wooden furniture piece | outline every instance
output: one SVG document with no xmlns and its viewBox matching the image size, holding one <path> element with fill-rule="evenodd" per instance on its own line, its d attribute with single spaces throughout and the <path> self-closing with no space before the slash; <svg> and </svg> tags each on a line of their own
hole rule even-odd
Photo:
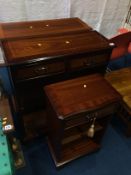
<svg viewBox="0 0 131 175">
<path fill-rule="evenodd" d="M 49 128 L 48 137 L 48 141 L 51 154 L 55 163 L 56 167 L 58 167 L 76 158 L 86 154 L 90 153 L 99 149 L 101 145 L 101 140 L 104 134 L 111 116 L 119 107 L 118 102 L 121 98 L 119 94 L 108 84 L 104 77 L 98 74 L 92 74 L 94 75 L 85 76 L 48 85 L 44 88 L 45 90 L 47 101 L 47 119 Z M 94 129 L 94 136 L 91 130 Z"/>
<path fill-rule="evenodd" d="M 43 36 L 54 35 L 71 32 L 72 33 L 78 33 L 76 32 L 87 30 L 85 29 L 92 30 L 92 28 L 78 18 L 63 18 L 63 19 L 45 20 L 30 21 L 18 22 L 0 23 L 0 39 L 2 40 L 14 38 L 20 38 L 34 37 Z"/>
<path fill-rule="evenodd" d="M 0 23 L 0 40 L 8 40 L 14 38 L 27 38 L 31 37 L 48 36 L 52 36 L 62 34 L 62 33 L 65 34 L 69 32 L 72 33 L 76 33 L 80 31 L 91 30 L 92 30 L 92 28 L 78 18 L 64 18 L 62 19 L 46 20 L 32 21 L 16 22 Z M 0 66 L 5 66 L 6 64 L 2 61 L 0 64 Z M 0 42 L 0 46 L 1 48 L 1 44 Z"/>
<path fill-rule="evenodd" d="M 123 100 L 122 101 L 120 110 L 118 112 L 118 119 L 122 121 L 124 127 L 122 128 L 126 129 L 124 131 L 127 136 L 131 136 L 131 77 L 130 79 L 131 72 L 131 68 L 129 67 L 130 68 L 125 68 L 115 71 L 112 72 L 105 75 L 106 80 L 119 92 L 122 97 Z"/>
<path fill-rule="evenodd" d="M 6 97 L 2 97 L 0 100 L 0 115 L 2 127 L 4 133 L 7 134 L 14 131 L 14 124 L 12 116 L 11 107 L 10 108 L 11 104 L 12 103 L 10 103 L 8 98 Z"/>
<path fill-rule="evenodd" d="M 26 23 L 17 23 L 8 25 L 6 26 L 10 26 L 13 31 L 17 29 L 18 31 L 23 30 L 20 32 L 14 32 L 18 35 L 13 36 L 13 32 L 8 29 L 7 32 L 3 26 L 3 30 L 8 34 L 4 35 L 5 39 L 1 38 L 1 42 L 2 48 L 4 52 L 5 58 L 5 62 L 8 67 L 9 73 L 12 80 L 15 95 L 17 110 L 19 115 L 20 125 L 22 131 L 23 127 L 23 134 L 25 130 L 24 128 L 28 126 L 28 130 L 32 130 L 33 127 L 32 135 L 37 135 L 36 131 L 41 128 L 41 132 L 45 129 L 46 132 L 46 127 L 43 127 L 45 120 L 45 96 L 43 92 L 43 86 L 51 83 L 80 76 L 97 72 L 104 73 L 112 50 L 114 46 L 103 36 L 99 33 L 93 30 L 87 25 L 77 18 L 69 19 L 51 20 L 49 26 L 43 30 L 41 28 L 42 25 L 49 24 L 47 21 L 35 22 L 31 22 L 31 26 L 38 26 L 38 30 L 33 28 L 34 29 L 31 34 L 28 26 L 29 31 L 25 30 L 27 23 L 29 27 L 30 22 Z M 39 121 L 38 119 L 36 123 L 36 116 L 39 116 Z M 21 126 L 22 122 L 25 126 Z"/>
</svg>

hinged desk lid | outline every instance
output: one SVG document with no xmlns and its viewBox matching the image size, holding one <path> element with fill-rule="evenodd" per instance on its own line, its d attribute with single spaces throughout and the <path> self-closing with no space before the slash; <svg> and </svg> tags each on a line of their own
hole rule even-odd
<svg viewBox="0 0 131 175">
<path fill-rule="evenodd" d="M 84 30 L 86 29 L 91 30 L 91 27 L 78 18 L 64 18 L 62 19 L 45 20 L 33 21 L 18 22 L 2 23 L 0 25 L 0 38 L 1 40 L 15 38 L 22 37 L 20 38 L 27 37 L 35 36 L 48 35 L 55 35 L 58 33 L 76 32 L 77 31 Z"/>
<path fill-rule="evenodd" d="M 98 109 L 114 102 L 119 102 L 117 101 L 121 99 L 121 97 L 115 90 L 104 78 L 104 77 L 98 74 L 92 74 L 94 75 L 85 76 L 78 78 L 73 79 L 60 82 L 46 86 L 45 89 L 46 94 L 52 105 L 52 106 L 56 113 L 58 117 L 62 118 L 66 118 L 71 115 L 82 112 L 94 110 Z"/>
<path fill-rule="evenodd" d="M 25 39 L 15 39 L 7 41 L 3 41 L 3 46 L 5 53 L 7 63 L 15 63 L 23 61 L 27 61 L 33 59 L 40 58 L 40 57 L 44 59 L 46 57 L 64 56 L 67 55 L 74 55 L 82 53 L 88 53 L 110 49 L 112 49 L 112 47 L 107 39 L 97 32 L 95 31 L 80 31 L 79 33 L 71 34 L 73 33 L 64 34 L 60 34 L 56 36 L 31 38 Z"/>
</svg>

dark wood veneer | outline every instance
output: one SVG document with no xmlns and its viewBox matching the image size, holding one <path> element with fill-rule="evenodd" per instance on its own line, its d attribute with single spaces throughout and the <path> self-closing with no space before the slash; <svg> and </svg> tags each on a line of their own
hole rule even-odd
<svg viewBox="0 0 131 175">
<path fill-rule="evenodd" d="M 99 149 L 101 145 L 101 140 L 104 134 L 112 114 L 117 111 L 118 107 L 119 107 L 118 102 L 121 101 L 121 96 L 113 89 L 111 85 L 107 83 L 103 76 L 97 74 L 85 76 L 48 85 L 44 87 L 46 95 L 47 101 L 47 119 L 49 131 L 48 132 L 48 141 L 51 154 L 55 163 L 56 167 L 58 167 L 74 159 L 83 155 L 88 154 Z M 94 127 L 95 132 L 94 137 L 90 138 L 87 133 L 95 117 L 95 129 Z"/>
<path fill-rule="evenodd" d="M 36 37 L 43 35 L 56 35 L 60 33 L 62 34 L 70 32 L 74 33 L 79 31 L 86 30 L 84 29 L 92 30 L 92 28 L 78 18 L 63 18 L 63 19 L 45 20 L 30 21 L 16 22 L 4 23 L 0 23 L 0 39 L 2 40 L 16 38 L 21 38 Z"/>
<path fill-rule="evenodd" d="M 45 95 L 43 91 L 43 86 L 56 82 L 81 76 L 98 72 L 104 74 L 111 52 L 114 46 L 110 45 L 109 40 L 97 32 L 92 30 L 89 26 L 79 19 L 77 18 L 72 18 L 70 19 L 47 20 L 39 21 L 34 21 L 11 23 L 5 23 L 0 25 L 0 30 L 1 46 L 4 52 L 5 60 L 12 82 L 15 97 L 16 107 L 17 113 L 19 113 L 19 123 L 26 121 L 27 116 L 36 115 L 36 112 L 40 110 L 45 110 Z M 43 121 L 45 119 L 45 115 L 43 115 Z M 21 130 L 23 129 L 23 134 L 25 129 L 21 128 Z M 29 118 L 32 118 L 32 123 L 34 123 L 32 117 Z M 22 125 L 27 126 L 26 123 Z"/>
<path fill-rule="evenodd" d="M 90 33 L 87 29 L 87 31 L 76 33 L 78 34 L 72 34 L 68 33 L 68 35 L 64 35 L 52 37 L 42 37 L 23 39 L 14 39 L 10 41 L 4 41 L 3 44 L 3 48 L 5 52 L 6 58 L 8 63 L 22 62 L 23 61 L 40 57 L 52 57 L 66 55 L 71 55 L 83 53 L 89 53 L 98 51 L 107 50 L 113 48 L 112 46 L 111 48 L 109 41 L 98 33 L 99 32 L 94 31 L 90 31 Z"/>
</svg>

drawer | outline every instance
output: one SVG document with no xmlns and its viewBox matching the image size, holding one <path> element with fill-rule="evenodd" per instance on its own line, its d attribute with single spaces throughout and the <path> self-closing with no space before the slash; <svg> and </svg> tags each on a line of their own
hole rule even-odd
<svg viewBox="0 0 131 175">
<path fill-rule="evenodd" d="M 54 74 L 61 73 L 65 71 L 65 66 L 63 61 L 59 62 L 50 62 L 35 64 L 35 63 L 30 65 L 30 64 L 25 66 L 25 67 L 23 66 L 14 70 L 15 78 L 17 80 L 21 80 L 33 78 L 40 76 L 48 76 Z"/>
<path fill-rule="evenodd" d="M 90 122 L 94 120 L 92 119 L 96 118 L 96 120 L 98 120 L 102 118 L 106 117 L 112 114 L 117 110 L 119 105 L 117 104 L 112 104 L 114 105 L 107 106 L 98 110 L 94 111 L 89 113 L 90 112 L 85 112 L 77 114 L 66 119 L 65 124 L 65 130 L 76 126 L 81 125 L 85 123 L 90 123 Z"/>
<path fill-rule="evenodd" d="M 70 62 L 70 69 L 72 70 L 84 68 L 92 67 L 98 64 L 104 64 L 108 61 L 109 57 L 109 54 L 98 54 L 100 55 L 87 56 L 74 59 L 73 58 Z"/>
</svg>

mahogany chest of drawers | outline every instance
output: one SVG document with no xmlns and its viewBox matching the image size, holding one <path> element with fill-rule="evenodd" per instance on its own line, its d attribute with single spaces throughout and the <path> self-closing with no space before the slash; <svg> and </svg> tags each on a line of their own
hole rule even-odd
<svg viewBox="0 0 131 175">
<path fill-rule="evenodd" d="M 97 72 L 104 73 L 111 53 L 114 46 L 103 36 L 99 33 L 93 30 L 81 20 L 77 18 L 54 20 L 33 22 L 5 24 L 2 25 L 2 32 L 4 29 L 4 35 L 1 34 L 1 45 L 4 52 L 6 65 L 8 66 L 9 73 L 12 81 L 16 102 L 17 110 L 22 118 L 28 119 L 33 117 L 26 117 L 33 114 L 37 115 L 37 112 L 45 110 L 45 95 L 43 92 L 43 86 L 51 83 L 73 78 L 80 76 Z M 44 119 L 43 114 L 39 118 L 40 124 Z M 35 124 L 36 122 L 34 116 L 34 122 L 30 119 L 28 123 Z M 35 129 L 35 133 L 38 130 L 33 126 L 30 127 Z M 44 26 L 44 29 L 41 27 Z"/>
<path fill-rule="evenodd" d="M 85 76 L 48 85 L 44 88 L 45 90 L 47 101 L 47 120 L 49 128 L 48 137 L 49 148 L 56 166 L 58 167 L 78 157 L 89 153 L 95 151 L 100 148 L 101 144 L 101 140 L 103 136 L 107 126 L 112 114 L 117 111 L 118 107 L 119 107 L 118 103 L 121 99 L 120 95 L 111 87 L 101 75 L 97 74 L 92 74 L 94 75 Z M 89 130 L 94 124 L 94 135 L 89 135 Z"/>
</svg>

